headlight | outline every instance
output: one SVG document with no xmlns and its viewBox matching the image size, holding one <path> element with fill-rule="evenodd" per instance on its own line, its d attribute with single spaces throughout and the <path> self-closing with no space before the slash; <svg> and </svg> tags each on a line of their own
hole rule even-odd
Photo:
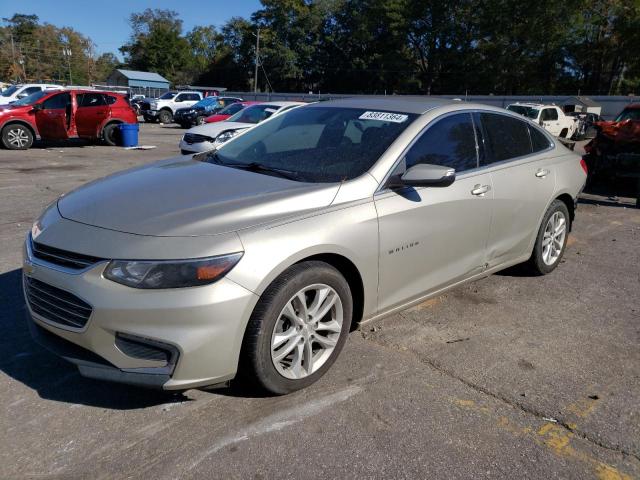
<svg viewBox="0 0 640 480">
<path fill-rule="evenodd" d="M 156 110 L 158 106 L 157 102 L 152 102 L 151 104 L 150 102 L 150 107 L 152 110 Z"/>
<path fill-rule="evenodd" d="M 204 285 L 212 283 L 220 279 L 234 267 L 242 256 L 242 252 L 200 259 L 157 261 L 135 261 L 113 260 L 107 266 L 103 274 L 105 278 L 130 287 L 144 289 L 157 289 L 180 288 Z"/>
<path fill-rule="evenodd" d="M 215 142 L 216 144 L 220 144 L 224 143 L 230 139 L 237 135 L 238 131 L 236 130 L 229 130 L 224 132 L 217 136 Z"/>
</svg>

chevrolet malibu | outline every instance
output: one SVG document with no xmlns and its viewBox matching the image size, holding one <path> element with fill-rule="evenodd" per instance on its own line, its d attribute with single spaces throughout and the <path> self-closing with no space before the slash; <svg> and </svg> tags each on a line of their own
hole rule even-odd
<svg viewBox="0 0 640 480">
<path fill-rule="evenodd" d="M 519 115 L 485 105 L 406 97 L 329 101 L 293 109 L 268 120 L 210 152 L 167 160 L 111 176 L 84 186 L 52 203 L 34 224 L 24 246 L 23 281 L 31 331 L 38 341 L 78 366 L 82 376 L 174 390 L 225 383 L 239 374 L 272 394 L 284 394 L 308 386 L 320 378 L 336 360 L 353 325 L 392 314 L 446 290 L 522 262 L 535 274 L 549 274 L 561 261 L 575 212 L 576 198 L 586 179 L 585 164 L 538 126 Z"/>
</svg>

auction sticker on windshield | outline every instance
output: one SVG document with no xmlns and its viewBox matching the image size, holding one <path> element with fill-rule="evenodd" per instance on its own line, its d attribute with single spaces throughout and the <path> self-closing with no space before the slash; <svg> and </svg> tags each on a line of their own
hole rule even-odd
<svg viewBox="0 0 640 480">
<path fill-rule="evenodd" d="M 408 115 L 386 112 L 367 111 L 362 114 L 358 119 L 365 120 L 374 120 L 391 122 L 398 123 L 403 123 L 408 119 Z"/>
</svg>

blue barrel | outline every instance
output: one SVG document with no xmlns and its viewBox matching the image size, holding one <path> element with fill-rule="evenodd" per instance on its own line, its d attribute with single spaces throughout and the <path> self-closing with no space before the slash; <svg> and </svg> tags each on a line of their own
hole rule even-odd
<svg viewBox="0 0 640 480">
<path fill-rule="evenodd" d="M 122 146 L 125 147 L 132 147 L 138 145 L 138 140 L 139 124 L 123 124 L 125 123 L 119 125 L 120 130 L 121 134 Z"/>
</svg>

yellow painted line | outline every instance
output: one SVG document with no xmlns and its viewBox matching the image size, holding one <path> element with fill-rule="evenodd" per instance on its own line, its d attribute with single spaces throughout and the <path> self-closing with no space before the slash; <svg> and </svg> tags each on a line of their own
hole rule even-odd
<svg viewBox="0 0 640 480">
<path fill-rule="evenodd" d="M 537 444 L 545 447 L 556 456 L 579 462 L 588 466 L 593 470 L 594 478 L 601 480 L 632 480 L 631 476 L 620 471 L 616 468 L 597 459 L 589 452 L 578 450 L 579 446 L 573 444 L 574 434 L 559 424 L 546 422 L 536 430 L 513 422 L 506 417 L 500 416 L 496 423 L 499 428 L 514 435 L 528 438 Z M 473 400 L 456 398 L 451 401 L 461 409 L 468 410 L 479 413 L 487 417 L 493 417 L 493 412 L 488 407 L 480 405 Z M 576 406 L 576 410 L 582 413 L 586 416 L 594 409 L 596 400 L 593 405 L 588 407 Z M 574 428 L 576 424 L 569 424 L 570 428 Z"/>
</svg>

